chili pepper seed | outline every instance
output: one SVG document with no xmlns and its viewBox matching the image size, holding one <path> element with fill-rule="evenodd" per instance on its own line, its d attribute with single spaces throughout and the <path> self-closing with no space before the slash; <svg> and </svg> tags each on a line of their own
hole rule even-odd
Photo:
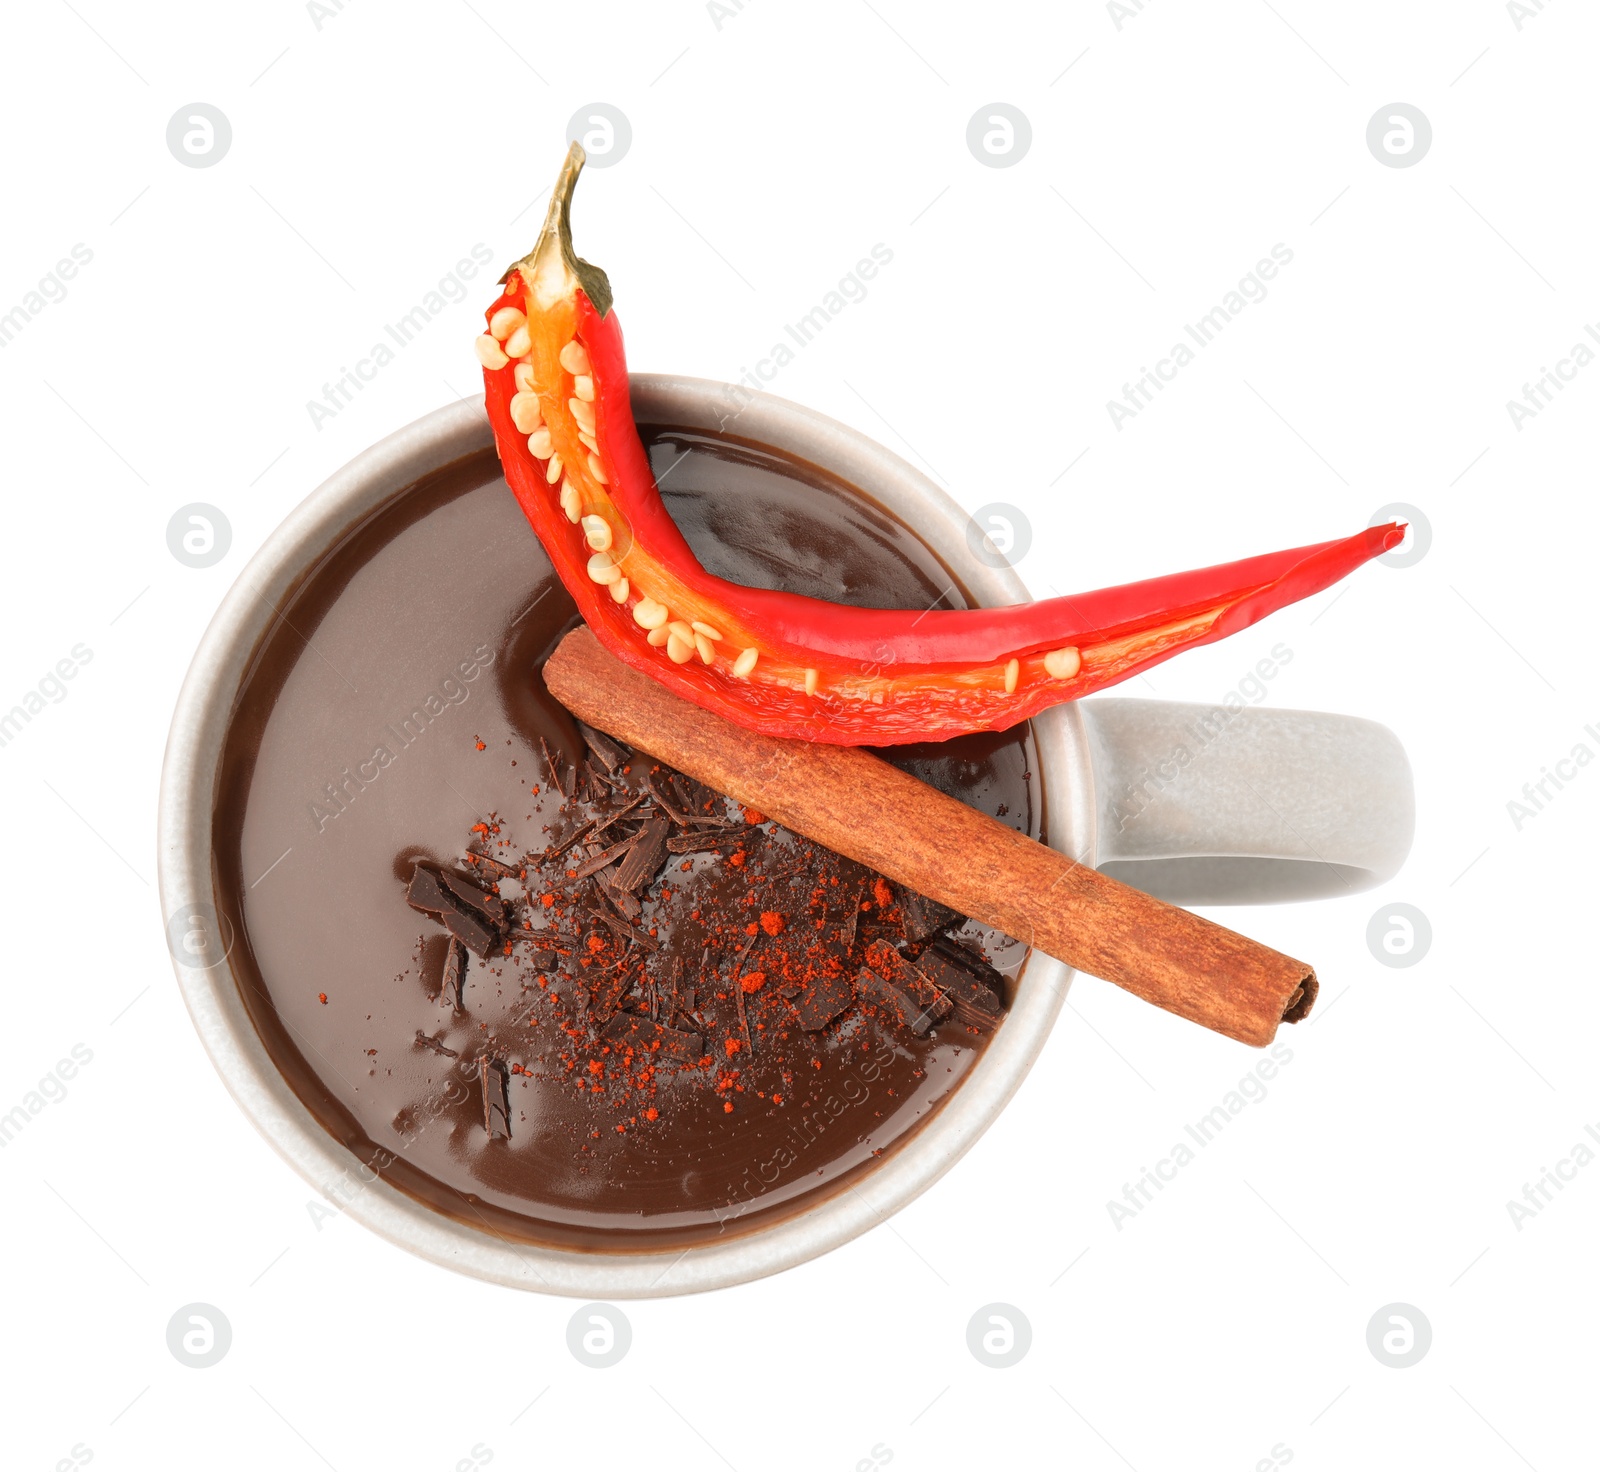
<svg viewBox="0 0 1600 1472">
<path fill-rule="evenodd" d="M 542 425 L 542 416 L 539 399 L 536 393 L 524 391 L 514 394 L 509 403 L 509 410 L 514 426 L 521 433 L 530 435 Z"/>
<path fill-rule="evenodd" d="M 596 514 L 590 514 L 582 516 L 581 523 L 588 546 L 594 551 L 606 551 L 611 548 L 613 539 L 611 528 L 604 518 Z"/>
<path fill-rule="evenodd" d="M 503 343 L 518 328 L 526 324 L 525 314 L 515 307 L 506 306 L 494 313 L 489 322 L 489 330 L 493 337 Z"/>
<path fill-rule="evenodd" d="M 1044 662 L 1047 672 L 1055 679 L 1068 679 L 1077 675 L 1081 667 L 1081 659 L 1079 651 L 1076 647 L 1066 647 L 1047 653 L 1044 657 Z"/>
</svg>

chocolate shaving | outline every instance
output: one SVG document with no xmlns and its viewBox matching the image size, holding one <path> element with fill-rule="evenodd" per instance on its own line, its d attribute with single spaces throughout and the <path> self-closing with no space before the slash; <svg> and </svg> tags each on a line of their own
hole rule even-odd
<svg viewBox="0 0 1600 1472">
<path fill-rule="evenodd" d="M 610 889 L 632 896 L 655 876 L 665 857 L 669 823 L 665 818 L 655 817 L 648 820 L 635 836 L 625 857 L 610 881 Z"/>
<path fill-rule="evenodd" d="M 520 878 L 519 870 L 504 863 L 491 855 L 473 852 L 469 852 L 467 856 L 469 862 L 473 862 L 487 867 L 498 873 L 501 878 Z"/>
<path fill-rule="evenodd" d="M 631 759 L 632 754 L 630 750 L 606 734 L 580 721 L 577 725 L 580 735 L 593 754 L 603 766 L 608 774 L 614 773 Z"/>
<path fill-rule="evenodd" d="M 608 901 L 630 922 L 637 922 L 642 916 L 642 904 L 635 894 L 618 886 L 615 872 L 601 880 L 601 889 Z"/>
<path fill-rule="evenodd" d="M 623 856 L 632 847 L 636 836 L 630 835 L 577 865 L 573 876 L 578 879 L 586 878 L 609 866 Z"/>
<path fill-rule="evenodd" d="M 662 995 L 662 1010 L 670 1017 L 674 1011 L 693 1012 L 695 1004 L 695 989 L 692 982 L 687 980 L 688 962 L 681 956 L 666 957 L 666 977 L 657 975 L 656 984 Z M 701 964 L 702 969 L 706 963 L 703 956 Z"/>
<path fill-rule="evenodd" d="M 561 765 L 557 757 L 551 750 L 546 739 L 541 735 L 540 745 L 551 780 L 564 799 L 570 799 L 572 793 L 568 791 L 562 777 Z"/>
<path fill-rule="evenodd" d="M 689 815 L 663 795 L 652 773 L 646 773 L 643 780 L 646 788 L 657 804 L 677 826 L 687 826 L 691 820 Z"/>
<path fill-rule="evenodd" d="M 417 1045 L 424 1047 L 444 1057 L 453 1058 L 458 1056 L 457 1052 L 444 1045 L 441 1041 L 426 1034 L 419 1029 L 416 1032 L 415 1041 Z"/>
<path fill-rule="evenodd" d="M 511 1139 L 509 1115 L 508 1084 L 504 1064 L 486 1054 L 479 1057 L 479 1074 L 482 1097 L 485 1131 L 492 1138 Z"/>
<path fill-rule="evenodd" d="M 460 907 L 442 886 L 436 873 L 419 865 L 414 871 L 406 895 L 408 905 L 429 915 L 446 925 L 453 935 L 479 952 L 486 954 L 494 939 L 492 931 L 475 918 L 463 913 Z"/>
<path fill-rule="evenodd" d="M 670 836 L 665 845 L 668 852 L 682 854 L 713 850 L 736 845 L 744 840 L 753 830 L 747 827 L 718 831 L 683 833 Z"/>
<path fill-rule="evenodd" d="M 626 816 L 648 800 L 648 794 L 641 794 L 617 811 L 588 823 L 543 856 L 546 862 L 553 860 L 578 843 L 592 839 Z"/>
<path fill-rule="evenodd" d="M 448 942 L 439 995 L 439 1005 L 448 1005 L 457 1013 L 464 1011 L 463 996 L 463 985 L 466 961 L 466 953 L 463 942 L 453 935 Z"/>
<path fill-rule="evenodd" d="M 861 904 L 867 882 L 867 872 L 858 865 L 850 864 L 850 868 L 857 871 L 853 879 L 842 872 L 837 889 L 830 893 L 823 910 L 830 940 L 847 956 L 854 950 L 861 913 Z"/>
<path fill-rule="evenodd" d="M 878 1003 L 881 1012 L 884 1008 L 901 1023 L 918 1036 L 922 1036 L 931 1028 L 933 1020 L 913 999 L 898 987 L 868 968 L 861 968 L 855 982 L 855 991 L 863 1000 Z"/>
<path fill-rule="evenodd" d="M 680 804 L 688 815 L 701 819 L 708 809 L 721 800 L 720 796 L 685 773 L 675 772 L 669 779 L 673 790 L 681 799 Z"/>
<path fill-rule="evenodd" d="M 599 801 L 606 793 L 622 793 L 628 790 L 621 778 L 607 771 L 591 757 L 584 760 L 583 769 L 586 777 L 588 789 L 594 800 Z"/>
<path fill-rule="evenodd" d="M 655 952 L 660 948 L 656 939 L 632 924 L 619 914 L 614 913 L 603 904 L 584 906 L 585 912 L 602 921 L 621 939 L 633 941 L 646 951 Z M 603 900 L 609 899 L 604 890 L 596 890 Z"/>
</svg>

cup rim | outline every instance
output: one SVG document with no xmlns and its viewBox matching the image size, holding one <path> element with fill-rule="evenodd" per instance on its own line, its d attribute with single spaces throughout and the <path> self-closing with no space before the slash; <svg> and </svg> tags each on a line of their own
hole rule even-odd
<svg viewBox="0 0 1600 1472">
<path fill-rule="evenodd" d="M 191 965 L 169 940 L 178 986 L 203 1045 L 241 1111 L 312 1187 L 372 1231 L 426 1260 L 506 1287 L 593 1299 L 666 1296 L 732 1286 L 787 1269 L 839 1247 L 901 1209 L 948 1171 L 998 1115 L 1039 1055 L 1075 973 L 1062 963 L 1035 951 L 1026 961 L 1009 1014 L 973 1068 L 933 1117 L 852 1185 L 773 1223 L 686 1248 L 583 1250 L 516 1242 L 445 1217 L 389 1184 L 330 1135 L 288 1086 L 253 1027 L 226 952 L 206 967 Z M 426 474 L 494 443 L 481 398 L 441 407 L 364 450 L 299 504 L 251 558 L 221 603 L 197 648 L 178 698 L 166 747 L 158 807 L 158 879 L 164 921 L 192 907 L 216 912 L 212 855 L 214 810 L 224 738 L 253 655 L 283 600 L 352 526 Z M 1029 600 L 1027 589 L 1013 567 L 988 567 L 968 546 L 969 515 L 921 471 L 857 431 L 785 399 L 714 381 L 674 375 L 632 374 L 630 384 L 636 420 L 730 433 L 807 459 L 857 486 L 914 530 L 985 607 Z M 1043 803 L 1050 845 L 1092 866 L 1097 838 L 1091 761 L 1081 714 L 1069 703 L 1035 718 L 1037 799 Z"/>
</svg>

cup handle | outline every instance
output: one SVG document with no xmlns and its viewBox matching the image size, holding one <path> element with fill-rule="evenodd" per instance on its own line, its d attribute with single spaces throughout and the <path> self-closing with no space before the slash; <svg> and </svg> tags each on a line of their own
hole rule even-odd
<svg viewBox="0 0 1600 1472">
<path fill-rule="evenodd" d="M 1097 698 L 1081 702 L 1097 792 L 1097 865 L 1103 872 L 1159 898 L 1183 905 L 1274 903 L 1353 894 L 1383 882 L 1397 872 L 1410 850 L 1416 806 L 1410 767 L 1398 737 L 1380 724 L 1354 717 L 1314 712 L 1185 704 L 1137 699 Z"/>
</svg>

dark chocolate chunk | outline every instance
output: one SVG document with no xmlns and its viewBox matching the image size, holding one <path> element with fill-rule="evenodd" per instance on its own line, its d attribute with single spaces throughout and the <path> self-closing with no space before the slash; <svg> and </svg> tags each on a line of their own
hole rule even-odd
<svg viewBox="0 0 1600 1472">
<path fill-rule="evenodd" d="M 857 978 L 858 988 L 865 976 L 875 975 L 883 984 L 879 991 L 906 1024 L 919 1036 L 926 1032 L 934 1023 L 949 1015 L 955 1005 L 915 965 L 882 939 L 873 942 L 866 951 L 867 971 Z"/>
<path fill-rule="evenodd" d="M 558 959 L 555 951 L 542 946 L 527 956 L 527 963 L 537 970 L 546 971 L 553 969 L 557 964 Z M 515 942 L 525 942 L 537 945 L 545 939 L 543 933 L 520 929 L 512 932 L 511 939 Z"/>
<path fill-rule="evenodd" d="M 452 935 L 447 945 L 446 956 L 443 969 L 439 999 L 440 1006 L 450 1006 L 455 1013 L 464 1010 L 463 989 L 466 961 L 465 947 L 460 939 Z"/>
<path fill-rule="evenodd" d="M 930 946 L 920 954 L 916 963 L 917 969 L 952 1001 L 956 1018 L 966 1025 L 982 1028 L 991 1028 L 997 1024 L 1004 1010 L 1000 994 L 964 966 L 958 965 L 938 948 Z"/>
<path fill-rule="evenodd" d="M 442 1056 L 452 1058 L 457 1057 L 458 1053 L 444 1045 L 441 1041 L 425 1034 L 418 1028 L 415 1038 L 417 1045 L 424 1047 Z"/>
<path fill-rule="evenodd" d="M 465 877 L 450 870 L 440 870 L 438 876 L 443 887 L 459 905 L 474 912 L 488 925 L 498 927 L 503 926 L 506 910 L 505 901 L 496 893 L 488 892 Z"/>
<path fill-rule="evenodd" d="M 486 1054 L 479 1057 L 479 1073 L 482 1096 L 485 1130 L 491 1138 L 509 1139 L 511 1135 L 509 1116 L 508 1083 L 504 1064 Z"/>
<path fill-rule="evenodd" d="M 942 931 L 961 923 L 965 919 L 959 913 L 897 883 L 894 887 L 905 940 L 912 945 L 920 945 Z"/>
<path fill-rule="evenodd" d="M 665 817 L 656 817 L 648 820 L 635 836 L 632 846 L 612 877 L 610 886 L 613 890 L 633 895 L 656 875 L 665 857 L 667 838 L 670 825 Z"/>
<path fill-rule="evenodd" d="M 825 976 L 801 988 L 791 1001 L 799 1017 L 801 1030 L 818 1031 L 845 1010 L 854 1001 L 854 993 L 847 977 L 842 974 L 836 976 Z"/>
<path fill-rule="evenodd" d="M 450 903 L 435 871 L 418 864 L 414 869 L 407 891 L 407 903 L 412 907 L 434 915 L 440 914 Z"/>
<path fill-rule="evenodd" d="M 602 1034 L 615 1048 L 631 1047 L 657 1066 L 668 1063 L 691 1064 L 702 1056 L 705 1041 L 698 1033 L 670 1028 L 635 1014 L 618 1013 L 603 1027 Z"/>
<path fill-rule="evenodd" d="M 630 750 L 610 736 L 580 721 L 577 725 L 583 740 L 608 774 L 614 773 L 631 759 L 632 754 Z"/>
<path fill-rule="evenodd" d="M 864 1000 L 878 1005 L 881 1014 L 884 1010 L 918 1036 L 926 1035 L 935 1020 L 907 993 L 869 968 L 862 968 L 855 981 L 856 992 Z"/>
<path fill-rule="evenodd" d="M 459 876 L 431 869 L 419 864 L 414 870 L 407 894 L 407 903 L 417 909 L 434 916 L 458 939 L 477 954 L 486 955 L 499 941 L 504 922 L 505 906 L 497 897 L 492 898 Z"/>
<path fill-rule="evenodd" d="M 989 988 L 1003 1001 L 1005 989 L 1004 978 L 977 949 L 952 936 L 940 936 L 924 955 L 931 952 L 964 971 Z"/>
</svg>

